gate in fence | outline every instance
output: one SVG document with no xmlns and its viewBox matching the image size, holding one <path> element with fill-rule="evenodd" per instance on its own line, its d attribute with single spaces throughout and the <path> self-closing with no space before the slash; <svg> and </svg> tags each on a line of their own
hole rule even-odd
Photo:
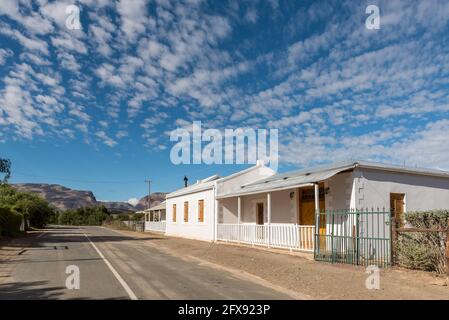
<svg viewBox="0 0 449 320">
<path fill-rule="evenodd" d="M 367 266 L 370 265 L 375 265 L 379 267 L 388 267 L 391 263 L 391 218 L 390 211 L 372 210 L 333 210 L 321 212 L 316 224 L 314 256 L 315 260 L 336 263 L 342 263 Z"/>
</svg>

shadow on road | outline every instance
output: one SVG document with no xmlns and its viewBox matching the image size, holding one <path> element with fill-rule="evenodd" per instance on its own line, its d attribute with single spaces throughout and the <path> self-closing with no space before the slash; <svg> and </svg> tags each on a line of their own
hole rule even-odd
<svg viewBox="0 0 449 320">
<path fill-rule="evenodd" d="M 64 290 L 68 290 L 64 287 L 50 287 L 40 288 L 40 286 L 45 286 L 49 281 L 36 281 L 32 282 L 10 283 L 0 284 L 0 300 L 27 300 L 31 299 L 36 300 L 57 299 L 62 296 Z"/>
<path fill-rule="evenodd" d="M 108 242 L 114 242 L 133 241 L 164 240 L 164 238 L 155 236 L 151 236 L 140 238 L 136 238 L 131 236 L 119 235 L 100 235 L 91 234 L 88 229 L 81 227 L 52 226 L 39 230 L 40 235 L 43 231 L 44 235 L 40 238 L 32 235 L 11 241 L 4 241 L 4 246 L 12 247 L 43 248 L 40 250 L 48 250 L 53 249 L 53 244 L 70 243 L 89 243 L 89 240 L 95 243 Z M 3 248 L 2 250 L 15 250 L 13 249 Z M 86 239 L 85 233 L 90 238 Z M 0 249 L 2 244 L 0 243 Z"/>
<path fill-rule="evenodd" d="M 86 297 L 74 297 L 68 298 L 63 294 L 67 292 L 67 288 L 61 286 L 57 287 L 55 286 L 51 287 L 45 285 L 48 285 L 48 281 L 35 281 L 31 282 L 9 283 L 4 284 L 0 284 L 0 300 L 92 300 L 92 298 Z M 116 297 L 114 298 L 106 298 L 109 300 L 126 300 L 128 297 Z"/>
</svg>

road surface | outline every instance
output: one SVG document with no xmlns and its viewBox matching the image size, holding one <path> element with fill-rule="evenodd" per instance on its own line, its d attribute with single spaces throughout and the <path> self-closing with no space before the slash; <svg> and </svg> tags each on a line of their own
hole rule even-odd
<svg viewBox="0 0 449 320">
<path fill-rule="evenodd" d="M 8 264 L 9 275 L 0 284 L 0 299 L 291 299 L 287 292 L 277 290 L 253 279 L 245 279 L 226 270 L 221 270 L 184 257 L 176 257 L 144 242 L 161 240 L 150 235 L 143 238 L 136 238 L 102 227 L 54 227 L 37 236 L 20 239 L 20 246 L 24 248 L 19 254 L 8 261 L 1 261 L 0 264 Z M 74 273 L 65 274 L 67 266 L 75 266 L 79 268 L 80 276 L 79 280 L 80 288 L 69 290 L 66 286 L 66 279 Z"/>
</svg>

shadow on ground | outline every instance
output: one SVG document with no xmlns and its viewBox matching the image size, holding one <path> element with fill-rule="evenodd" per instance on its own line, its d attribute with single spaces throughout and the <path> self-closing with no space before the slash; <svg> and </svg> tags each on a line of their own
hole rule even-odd
<svg viewBox="0 0 449 320">
<path fill-rule="evenodd" d="M 155 236 L 151 236 L 139 238 L 117 234 L 118 235 L 104 235 L 98 236 L 90 233 L 88 228 L 79 227 L 55 226 L 50 226 L 26 237 L 7 239 L 0 242 L 0 250 L 11 251 L 16 250 L 17 247 L 36 248 L 43 248 L 40 250 L 52 250 L 54 245 L 60 246 L 61 244 L 78 243 L 89 243 L 89 240 L 95 243 L 107 242 L 142 241 L 164 240 L 164 238 Z M 36 237 L 36 234 L 41 234 L 42 231 L 45 234 L 40 238 Z M 89 239 L 85 237 L 85 233 L 89 238 Z"/>
<path fill-rule="evenodd" d="M 35 281 L 31 282 L 9 283 L 4 284 L 0 284 L 0 300 L 91 300 L 92 298 L 85 297 L 81 297 L 71 298 L 64 297 L 64 294 L 67 290 L 67 288 L 60 286 L 61 287 L 52 286 L 54 287 L 46 286 L 49 281 Z M 125 297 L 120 298 L 110 298 L 107 300 L 119 300 L 128 299 Z"/>
<path fill-rule="evenodd" d="M 4 284 L 0 284 L 0 299 L 3 300 L 31 300 L 29 299 L 38 300 L 57 299 L 62 296 L 64 290 L 68 290 L 63 287 L 50 287 L 40 288 L 40 286 L 44 286 L 49 282 L 45 281 L 35 281 L 33 282 L 9 283 Z"/>
</svg>

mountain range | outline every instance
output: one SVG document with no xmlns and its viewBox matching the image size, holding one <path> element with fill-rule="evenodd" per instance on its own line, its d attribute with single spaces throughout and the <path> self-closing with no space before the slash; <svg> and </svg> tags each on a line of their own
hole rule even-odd
<svg viewBox="0 0 449 320">
<path fill-rule="evenodd" d="M 23 183 L 19 184 L 13 184 L 12 186 L 19 191 L 36 193 L 58 209 L 62 211 L 84 207 L 88 207 L 100 205 L 104 205 L 111 213 L 130 213 L 145 209 L 148 207 L 148 196 L 142 197 L 134 207 L 132 204 L 125 202 L 116 202 L 98 201 L 91 191 L 76 190 L 68 188 L 64 186 L 55 184 L 29 183 Z M 150 198 L 151 202 L 151 206 L 158 204 L 165 200 L 166 193 L 157 192 L 159 193 L 152 193 Z"/>
</svg>

